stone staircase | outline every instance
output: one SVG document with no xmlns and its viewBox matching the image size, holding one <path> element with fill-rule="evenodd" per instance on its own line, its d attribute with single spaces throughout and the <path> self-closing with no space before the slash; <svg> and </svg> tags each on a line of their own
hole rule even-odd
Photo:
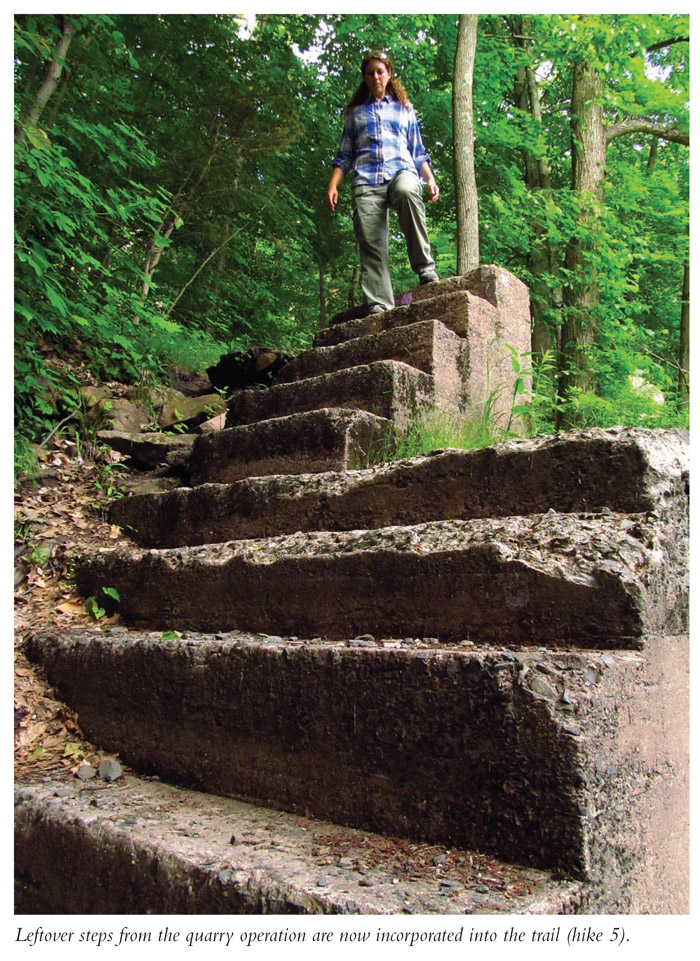
<svg viewBox="0 0 700 961">
<path fill-rule="evenodd" d="M 396 310 L 364 318 L 340 318 L 266 390 L 240 390 L 231 398 L 226 430 L 197 439 L 189 487 L 115 502 L 112 519 L 133 533 L 137 546 L 128 552 L 104 551 L 81 562 L 77 581 L 86 595 L 115 587 L 126 627 L 36 634 L 27 647 L 92 740 L 138 771 L 112 784 L 22 785 L 17 792 L 17 910 L 29 913 L 682 913 L 688 902 L 687 438 L 680 432 L 611 429 L 510 442 L 480 451 L 448 451 L 374 467 L 365 465 L 422 407 L 473 411 L 490 391 L 507 398 L 512 388 L 511 348 L 523 353 L 530 333 L 526 289 L 496 267 L 418 288 Z M 442 851 L 424 869 L 425 851 Z"/>
</svg>

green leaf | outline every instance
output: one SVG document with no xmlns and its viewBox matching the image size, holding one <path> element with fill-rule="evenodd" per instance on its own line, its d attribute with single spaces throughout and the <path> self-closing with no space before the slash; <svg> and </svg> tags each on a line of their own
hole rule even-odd
<svg viewBox="0 0 700 961">
<path fill-rule="evenodd" d="M 51 303 L 59 312 L 63 317 L 67 316 L 67 307 L 65 299 L 61 295 L 55 288 L 48 284 L 45 287 L 45 292 L 47 297 Z"/>
<path fill-rule="evenodd" d="M 27 138 L 34 148 L 44 151 L 48 151 L 51 146 L 51 142 L 44 130 L 32 124 L 28 124 L 25 129 L 25 133 Z"/>
<path fill-rule="evenodd" d="M 95 621 L 101 619 L 106 613 L 105 609 L 99 606 L 94 596 L 89 596 L 85 602 L 85 609 L 89 616 L 91 616 Z"/>
<path fill-rule="evenodd" d="M 153 317 L 153 323 L 157 326 L 167 331 L 174 332 L 178 332 L 182 330 L 181 325 L 173 321 L 170 321 L 164 318 L 156 316 L 157 317 Z"/>
</svg>

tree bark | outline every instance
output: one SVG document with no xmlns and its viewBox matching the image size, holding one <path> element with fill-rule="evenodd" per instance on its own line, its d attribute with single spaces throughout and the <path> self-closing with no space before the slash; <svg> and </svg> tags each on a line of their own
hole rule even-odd
<svg viewBox="0 0 700 961">
<path fill-rule="evenodd" d="M 457 231 L 457 274 L 463 274 L 479 266 L 479 235 L 478 202 L 474 164 L 473 77 L 477 35 L 477 14 L 460 14 L 453 77 L 453 128 Z"/>
<path fill-rule="evenodd" d="M 651 175 L 655 166 L 658 153 L 658 138 L 654 137 L 651 139 L 649 153 L 647 162 L 646 171 L 647 176 Z"/>
<path fill-rule="evenodd" d="M 325 271 L 323 263 L 319 263 L 318 267 L 319 271 L 319 305 L 320 327 L 323 330 L 326 326 L 326 302 L 325 279 Z"/>
<path fill-rule="evenodd" d="M 599 301 L 599 286 L 595 268 L 588 262 L 590 245 L 581 238 L 590 236 L 596 217 L 596 205 L 602 202 L 606 154 L 606 142 L 601 101 L 602 95 L 602 80 L 595 68 L 588 64 L 579 64 L 574 67 L 571 109 L 572 147 L 572 189 L 580 199 L 579 229 L 568 243 L 565 260 L 568 279 L 564 289 L 564 316 L 561 334 L 559 393 L 566 399 L 575 388 L 584 392 L 594 392 L 595 380 L 590 364 L 589 352 L 596 335 Z M 568 408 L 559 418 L 559 426 L 577 426 L 576 413 Z"/>
<path fill-rule="evenodd" d="M 678 409 L 687 409 L 689 405 L 689 370 L 690 366 L 689 337 L 690 312 L 689 303 L 689 262 L 685 260 L 683 272 L 682 297 L 681 307 L 680 326 L 678 392 Z"/>
<path fill-rule="evenodd" d="M 642 118 L 630 117 L 613 125 L 605 131 L 606 143 L 620 136 L 630 134 L 642 134 L 689 146 L 689 133 L 680 129 L 646 121 Z"/>
<path fill-rule="evenodd" d="M 60 81 L 67 52 L 71 42 L 77 31 L 76 25 L 69 21 L 64 21 L 61 35 L 56 45 L 54 59 L 49 62 L 44 73 L 44 77 L 31 105 L 20 117 L 15 128 L 15 140 L 20 144 L 24 142 L 26 126 L 37 126 L 42 113 Z"/>
<path fill-rule="evenodd" d="M 544 227 L 534 221 L 533 230 L 543 241 L 533 244 L 528 256 L 532 280 L 531 314 L 532 318 L 531 349 L 533 355 L 540 358 L 557 347 L 557 331 L 545 319 L 546 312 L 561 306 L 561 288 L 552 289 L 545 279 L 549 275 L 556 276 L 559 270 L 558 251 L 544 240 Z M 529 64 L 517 68 L 514 89 L 515 106 L 541 124 L 542 116 L 537 78 Z M 551 185 L 548 163 L 545 157 L 534 158 L 529 150 L 523 149 L 526 182 L 531 190 L 549 189 Z M 508 21 L 514 45 L 527 52 L 531 49 L 532 43 L 529 37 L 529 17 L 513 17 Z"/>
</svg>

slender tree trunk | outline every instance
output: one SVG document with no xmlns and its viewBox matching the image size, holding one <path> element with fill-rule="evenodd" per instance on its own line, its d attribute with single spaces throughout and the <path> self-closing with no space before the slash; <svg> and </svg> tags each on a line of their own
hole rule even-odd
<svg viewBox="0 0 700 961">
<path fill-rule="evenodd" d="M 223 230 L 224 240 L 217 259 L 214 283 L 213 288 L 213 297 L 216 305 L 220 297 L 223 277 L 225 273 L 226 263 L 226 246 L 227 240 L 230 234 L 230 225 L 228 219 L 224 221 Z"/>
<path fill-rule="evenodd" d="M 48 120 L 47 127 L 52 128 L 55 124 L 61 107 L 66 95 L 72 74 L 70 70 L 65 69 L 58 93 L 52 106 L 51 112 Z"/>
<path fill-rule="evenodd" d="M 320 326 L 321 330 L 326 327 L 326 302 L 325 279 L 325 272 L 323 263 L 319 263 L 318 267 L 319 271 L 319 304 Z"/>
<path fill-rule="evenodd" d="M 477 14 L 460 14 L 453 77 L 453 128 L 457 231 L 457 274 L 463 274 L 479 266 L 479 235 L 478 202 L 474 163 L 473 79 L 477 34 Z"/>
<path fill-rule="evenodd" d="M 689 341 L 690 310 L 689 305 L 689 264 L 687 260 L 684 264 L 680 324 L 679 365 L 678 388 L 678 407 L 685 410 L 689 405 L 689 382 L 690 364 Z"/>
<path fill-rule="evenodd" d="M 571 110 L 572 118 L 572 188 L 580 200 L 578 233 L 568 242 L 565 261 L 568 277 L 564 292 L 564 318 L 561 335 L 559 392 L 565 399 L 575 389 L 591 393 L 595 388 L 595 379 L 590 364 L 590 350 L 596 335 L 600 295 L 597 274 L 589 261 L 590 245 L 581 238 L 590 237 L 595 224 L 597 204 L 603 200 L 603 182 L 605 170 L 606 141 L 601 104 L 602 82 L 599 73 L 590 64 L 577 64 L 574 69 Z M 576 426 L 577 418 L 570 408 L 560 418 L 560 426 Z"/>
<path fill-rule="evenodd" d="M 651 139 L 646 171 L 647 175 L 649 175 L 653 172 L 658 154 L 658 138 L 654 137 Z"/>
<path fill-rule="evenodd" d="M 232 233 L 227 229 L 225 238 L 222 243 L 215 248 L 202 262 L 190 277 L 180 290 L 165 312 L 166 318 L 170 315 L 181 298 L 187 290 L 210 262 L 214 258 L 224 250 L 228 243 L 241 233 L 248 224 L 244 223 L 237 230 Z M 273 201 L 274 193 L 260 209 L 258 215 Z"/>
<path fill-rule="evenodd" d="M 166 226 L 164 221 L 159 230 L 154 236 L 149 249 L 143 269 L 144 277 L 141 289 L 141 302 L 145 301 L 149 291 L 153 275 L 164 250 L 165 245 L 156 241 L 160 239 L 167 242 L 178 225 L 183 222 L 199 188 L 205 179 L 208 173 L 215 154 L 218 148 L 218 136 L 214 135 L 212 147 L 197 180 L 193 185 L 179 208 L 176 207 L 177 197 L 181 193 L 183 188 L 179 190 L 173 203 L 174 212 L 170 221 Z M 133 322 L 138 322 L 138 316 L 134 313 Z"/>
<path fill-rule="evenodd" d="M 15 128 L 15 137 L 18 143 L 24 143 L 26 126 L 37 126 L 43 111 L 57 87 L 61 78 L 68 49 L 73 38 L 77 32 L 77 27 L 69 21 L 64 21 L 61 36 L 56 45 L 55 57 L 47 66 L 42 82 L 29 108 L 21 115 Z"/>
</svg>

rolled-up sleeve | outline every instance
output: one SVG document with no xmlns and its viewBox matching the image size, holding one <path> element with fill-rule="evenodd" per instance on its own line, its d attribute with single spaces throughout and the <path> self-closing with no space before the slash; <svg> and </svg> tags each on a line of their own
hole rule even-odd
<svg viewBox="0 0 700 961">
<path fill-rule="evenodd" d="M 430 163 L 430 158 L 425 149 L 422 139 L 417 119 L 413 107 L 410 107 L 410 116 L 408 121 L 407 142 L 408 148 L 416 168 L 416 172 L 419 173 L 424 163 Z"/>
<path fill-rule="evenodd" d="M 355 158 L 355 137 L 353 119 L 350 112 L 346 118 L 340 145 L 338 153 L 333 162 L 333 167 L 340 167 L 346 176 L 353 166 Z"/>
</svg>

